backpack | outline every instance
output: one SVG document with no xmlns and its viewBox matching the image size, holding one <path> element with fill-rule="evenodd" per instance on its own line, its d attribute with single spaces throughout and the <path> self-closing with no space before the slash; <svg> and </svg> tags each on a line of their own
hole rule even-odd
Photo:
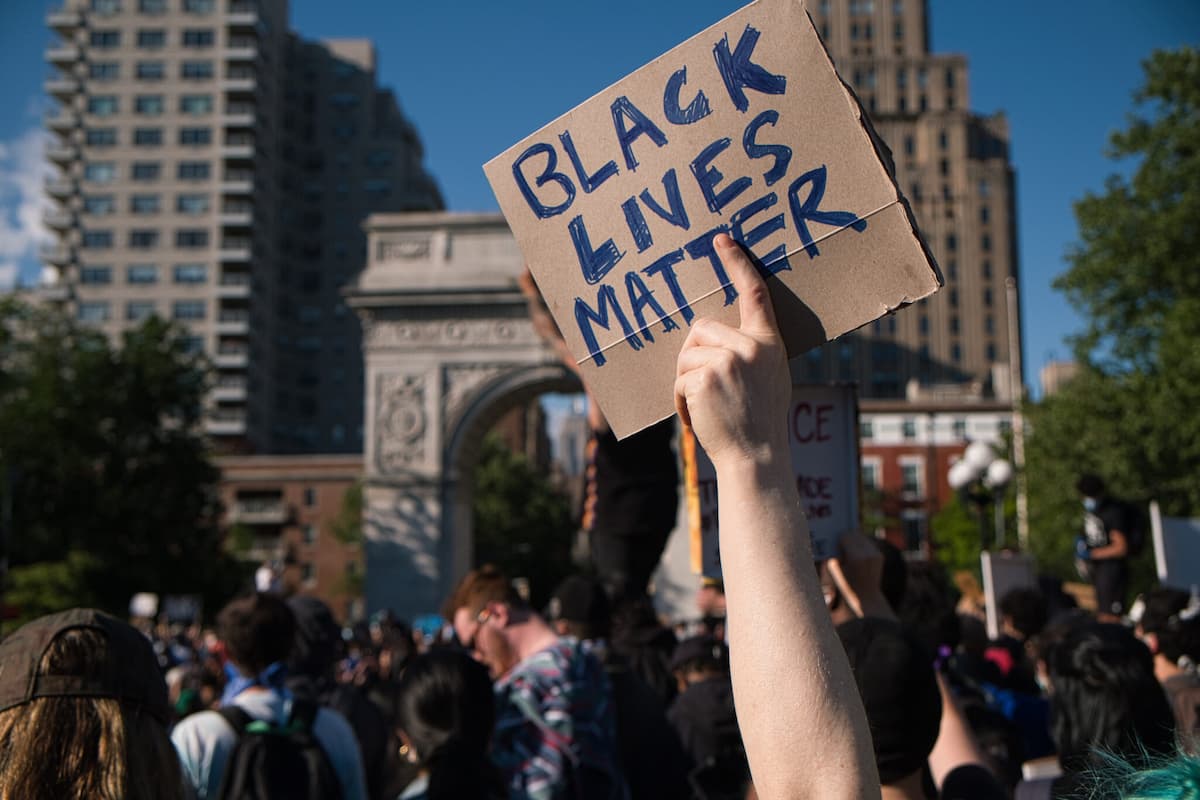
<svg viewBox="0 0 1200 800">
<path fill-rule="evenodd" d="M 1148 523 L 1147 516 L 1144 510 L 1140 505 L 1132 503 L 1126 503 L 1124 509 L 1126 543 L 1127 541 L 1127 553 L 1129 557 L 1136 557 L 1141 553 L 1146 544 Z"/>
<path fill-rule="evenodd" d="M 221 708 L 219 712 L 237 734 L 237 743 L 226 766 L 217 797 L 223 800 L 339 800 L 343 797 L 341 784 L 325 752 L 312 732 L 318 708 L 315 704 L 297 699 L 293 701 L 287 725 L 280 726 L 272 722 L 254 719 L 242 709 L 232 705 Z"/>
</svg>

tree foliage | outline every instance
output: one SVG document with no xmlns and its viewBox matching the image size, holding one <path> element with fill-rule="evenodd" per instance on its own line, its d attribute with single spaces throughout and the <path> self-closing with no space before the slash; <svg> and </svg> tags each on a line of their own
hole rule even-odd
<svg viewBox="0 0 1200 800">
<path fill-rule="evenodd" d="M 1086 328 L 1073 342 L 1081 373 L 1060 391 L 1030 408 L 1031 434 L 1028 444 L 1030 519 L 1035 553 L 1043 564 L 1064 575 L 1070 574 L 1072 539 L 1079 529 L 1082 515 L 1073 487 L 1080 472 L 1091 471 L 1105 478 L 1113 494 L 1134 501 L 1158 500 L 1167 515 L 1200 515 L 1200 223 L 1200 52 L 1188 48 L 1156 52 L 1145 64 L 1145 83 L 1135 96 L 1136 110 L 1125 129 L 1112 135 L 1110 156 L 1132 160 L 1130 177 L 1110 176 L 1102 193 L 1087 195 L 1075 205 L 1080 240 L 1069 252 L 1070 267 L 1055 283 L 1086 319 Z"/>
<path fill-rule="evenodd" d="M 476 564 L 493 563 L 511 577 L 524 577 L 529 580 L 532 600 L 537 604 L 546 600 L 559 581 L 572 571 L 570 548 L 575 530 L 567 498 L 551 485 L 547 477 L 537 472 L 524 456 L 511 452 L 498 437 L 488 436 L 484 442 L 474 475 L 473 514 Z"/>
<path fill-rule="evenodd" d="M 183 330 L 154 317 L 128 333 L 115 346 L 100 332 L 80 326 L 60 312 L 7 300 L 0 303 L 0 464 L 11 506 L 11 527 L 4 547 L 12 565 L 12 590 L 32 598 L 42 592 L 41 611 L 87 603 L 122 612 L 133 592 L 200 593 L 214 606 L 235 586 L 241 572 L 222 556 L 218 535 L 217 469 L 209 462 L 207 446 L 199 430 L 207 370 L 203 356 L 187 351 Z M 56 603 L 43 597 L 50 588 L 57 597 Z"/>
</svg>

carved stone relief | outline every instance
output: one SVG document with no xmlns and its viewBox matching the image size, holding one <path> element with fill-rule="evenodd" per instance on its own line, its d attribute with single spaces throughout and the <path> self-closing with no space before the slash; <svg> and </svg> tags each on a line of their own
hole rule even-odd
<svg viewBox="0 0 1200 800">
<path fill-rule="evenodd" d="M 371 349 L 423 346 L 442 346 L 453 347 L 487 345 L 495 346 L 536 344 L 540 342 L 530 323 L 524 320 L 489 319 L 485 320 L 408 320 L 395 322 L 378 320 L 364 326 L 364 344 Z"/>
<path fill-rule="evenodd" d="M 466 410 L 472 396 L 477 389 L 499 375 L 512 371 L 518 365 L 508 364 L 463 364 L 447 366 L 444 371 L 443 412 L 443 424 L 448 431 Z"/>
<path fill-rule="evenodd" d="M 377 387 L 377 412 L 375 423 L 376 460 L 378 469 L 384 474 L 411 467 L 425 458 L 425 440 L 428 423 L 425 407 L 425 381 L 422 375 L 379 375 Z"/>
</svg>

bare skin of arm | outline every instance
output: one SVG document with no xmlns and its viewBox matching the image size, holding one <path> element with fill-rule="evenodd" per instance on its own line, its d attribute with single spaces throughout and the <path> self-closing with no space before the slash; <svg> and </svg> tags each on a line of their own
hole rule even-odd
<svg viewBox="0 0 1200 800">
<path fill-rule="evenodd" d="M 807 525 L 791 475 L 786 424 L 791 382 L 768 291 L 746 254 L 723 233 L 714 243 L 739 294 L 740 327 L 736 329 L 704 318 L 694 324 L 677 361 L 676 405 L 682 419 L 690 424 L 717 469 L 720 537 L 730 633 L 731 668 L 737 714 L 757 794 L 764 800 L 793 800 L 797 798 L 879 798 L 880 790 L 867 722 L 853 677 L 825 606 L 813 563 Z"/>
<path fill-rule="evenodd" d="M 1124 533 L 1118 530 L 1109 531 L 1110 544 L 1102 547 L 1092 549 L 1089 553 L 1092 560 L 1102 560 L 1126 557 L 1128 550 L 1127 539 Z"/>
</svg>

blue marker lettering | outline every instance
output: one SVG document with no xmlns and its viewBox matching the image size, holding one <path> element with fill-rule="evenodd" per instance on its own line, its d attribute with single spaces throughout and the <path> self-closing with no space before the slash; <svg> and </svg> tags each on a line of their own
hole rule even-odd
<svg viewBox="0 0 1200 800">
<path fill-rule="evenodd" d="M 522 194 L 530 207 L 538 218 L 545 219 L 562 213 L 568 209 L 577 193 L 574 185 L 564 173 L 554 171 L 557 164 L 557 154 L 552 145 L 538 142 L 532 145 L 519 156 L 512 166 L 513 175 Z M 552 181 L 558 184 L 566 194 L 566 199 L 558 205 L 548 206 L 540 201 L 524 175 L 522 167 L 525 161 L 542 152 L 548 156 L 547 164 L 535 182 L 537 189 Z"/>
<path fill-rule="evenodd" d="M 643 310 L 648 306 L 657 316 L 655 321 L 661 321 L 663 325 L 663 332 L 666 333 L 679 328 L 678 324 L 673 321 L 654 297 L 652 292 L 636 272 L 631 271 L 626 274 L 626 286 L 629 296 L 632 309 L 642 335 L 649 342 L 654 342 L 654 338 L 648 326 Z"/>
<path fill-rule="evenodd" d="M 658 216 L 676 226 L 686 230 L 690 229 L 690 223 L 680 194 L 676 172 L 673 168 L 665 173 L 662 180 L 668 203 L 669 211 L 663 208 L 651 195 L 648 188 L 642 191 L 639 196 L 644 204 Z"/>
<path fill-rule="evenodd" d="M 627 224 L 637 246 L 639 253 L 648 249 L 654 242 L 644 215 L 641 211 L 635 198 L 631 197 L 621 204 Z"/>
<path fill-rule="evenodd" d="M 752 250 L 755 245 L 771 234 L 784 228 L 785 224 L 784 213 L 779 213 L 747 232 L 743 231 L 746 221 L 759 212 L 772 207 L 778 202 L 777 195 L 773 192 L 756 200 L 735 212 L 731 217 L 731 237 Z M 791 269 L 790 264 L 786 256 L 786 245 L 780 244 L 761 258 L 752 254 L 753 259 L 757 261 L 760 272 L 772 274 Z"/>
<path fill-rule="evenodd" d="M 751 179 L 743 175 L 720 192 L 716 192 L 716 187 L 725 176 L 715 167 L 710 166 L 710 162 L 730 146 L 731 140 L 727 137 L 718 140 L 705 147 L 691 163 L 691 169 L 708 206 L 711 211 L 720 214 L 723 208 L 751 185 Z"/>
<path fill-rule="evenodd" d="M 811 259 L 820 254 L 808 227 L 808 220 L 839 228 L 849 227 L 860 233 L 867 228 L 867 222 L 851 212 L 843 211 L 822 211 L 818 208 L 825 190 L 827 174 L 826 166 L 823 165 L 799 176 L 788 188 L 788 197 L 793 219 L 805 251 Z M 811 184 L 812 188 L 802 204 L 799 199 L 800 189 L 807 184 Z"/>
<path fill-rule="evenodd" d="M 743 90 L 745 87 L 767 94 L 784 94 L 786 87 L 786 76 L 770 73 L 761 66 L 750 61 L 753 51 L 760 35 L 759 31 L 748 25 L 742 34 L 734 51 L 730 53 L 728 35 L 714 46 L 714 58 L 731 99 L 738 110 L 744 112 L 748 110 L 749 102 Z"/>
<path fill-rule="evenodd" d="M 673 267 L 684 259 L 683 249 L 679 249 L 667 254 L 641 271 L 650 277 L 660 273 L 666 283 L 678 310 L 681 314 L 685 323 L 689 325 L 695 316 L 678 281 L 678 277 Z"/>
<path fill-rule="evenodd" d="M 605 241 L 600 247 L 593 250 L 581 215 L 572 219 L 568 225 L 569 230 L 578 258 L 583 277 L 588 284 L 596 284 L 609 272 L 624 255 L 616 246 L 612 238 Z"/>
<path fill-rule="evenodd" d="M 648 117 L 629 101 L 627 97 L 621 96 L 614 101 L 611 108 L 615 131 L 628 168 L 635 172 L 638 162 L 632 151 L 632 143 L 643 135 L 648 135 L 656 145 L 661 147 L 667 144 L 667 136 Z M 626 118 L 633 122 L 633 127 L 627 128 L 625 122 Z"/>
<path fill-rule="evenodd" d="M 580 331 L 588 348 L 589 357 L 595 361 L 597 367 L 603 366 L 607 360 L 600 349 L 592 323 L 597 324 L 607 330 L 611 330 L 610 310 L 619 323 L 627 341 L 634 350 L 640 350 L 644 345 L 631 326 L 628 319 L 618 303 L 614 289 L 607 284 L 598 289 L 598 310 L 594 310 L 581 298 L 575 298 L 575 317 Z"/>
<path fill-rule="evenodd" d="M 564 131 L 559 137 L 567 154 L 573 165 L 579 180 L 579 184 L 586 193 L 590 193 L 600 186 L 604 181 L 618 173 L 618 168 L 615 162 L 611 160 L 589 176 L 581 161 L 569 131 Z"/>
<path fill-rule="evenodd" d="M 763 176 L 768 187 L 786 175 L 787 169 L 792 156 L 791 148 L 781 144 L 770 144 L 766 145 L 758 144 L 756 140 L 757 132 L 763 124 L 768 124 L 775 126 L 779 118 L 779 113 L 774 110 L 766 110 L 754 118 L 746 128 L 743 137 L 743 146 L 748 157 L 754 159 L 770 156 L 774 156 L 774 164 Z"/>
<path fill-rule="evenodd" d="M 691 124 L 709 115 L 711 111 L 707 97 L 701 89 L 686 109 L 681 107 L 679 97 L 681 89 L 687 82 L 687 69 L 684 67 L 672 74 L 666 85 L 664 93 L 664 113 L 668 121 L 677 125 Z"/>
</svg>

